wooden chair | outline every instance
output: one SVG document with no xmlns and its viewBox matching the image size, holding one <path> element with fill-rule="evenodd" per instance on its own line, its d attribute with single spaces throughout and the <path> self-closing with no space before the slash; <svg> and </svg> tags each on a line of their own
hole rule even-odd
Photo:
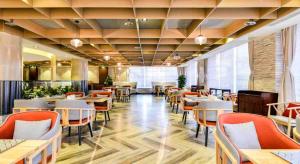
<svg viewBox="0 0 300 164">
<path fill-rule="evenodd" d="M 55 111 L 56 111 L 62 115 L 61 123 L 63 127 L 68 127 L 69 129 L 69 137 L 71 134 L 71 127 L 78 127 L 78 135 L 79 145 L 81 145 L 81 141 L 82 127 L 86 125 L 88 125 L 91 137 L 93 137 L 92 128 L 92 127 L 91 123 L 95 115 L 95 109 L 88 105 L 85 100 L 64 100 L 60 101 L 57 101 Z"/>
<path fill-rule="evenodd" d="M 75 95 L 77 97 L 84 97 L 85 95 L 85 93 L 83 92 L 68 92 L 65 94 L 66 96 Z"/>
<path fill-rule="evenodd" d="M 27 161 L 26 163 L 55 163 L 57 155 L 57 154 L 60 150 L 61 146 L 61 136 L 62 132 L 60 124 L 60 118 L 59 113 L 50 111 L 33 111 L 29 112 L 25 112 L 15 113 L 8 116 L 4 122 L 0 126 L 0 139 L 13 139 L 14 134 L 15 122 L 16 120 L 29 121 L 38 121 L 51 119 L 51 124 L 50 128 L 47 133 L 43 134 L 42 136 L 37 139 L 38 138 L 34 138 L 31 140 L 47 140 L 47 144 L 45 146 L 41 147 L 33 153 L 28 155 L 25 159 L 20 159 L 20 163 L 25 163 L 25 161 Z"/>
<path fill-rule="evenodd" d="M 209 127 L 212 128 L 216 126 L 217 119 L 220 114 L 227 113 L 231 113 L 232 111 L 232 103 L 227 101 L 206 101 L 199 103 L 199 105 L 193 108 L 194 118 L 197 123 L 196 137 L 197 139 L 199 131 L 201 124 L 204 128 L 205 126 L 205 146 L 207 146 L 208 138 L 208 133 Z"/>
<path fill-rule="evenodd" d="M 105 124 L 107 124 L 107 121 L 110 120 L 109 112 L 112 108 L 112 92 L 94 92 L 92 95 L 92 97 L 95 97 L 104 96 L 109 98 L 111 98 L 106 101 L 102 102 L 95 102 L 95 106 L 96 114 L 99 112 L 103 112 L 104 114 L 105 120 Z M 95 116 L 95 120 L 96 122 L 96 118 Z"/>
<path fill-rule="evenodd" d="M 293 130 L 293 136 L 294 140 L 295 140 L 300 143 L 300 116 L 299 114 L 296 118 L 296 126 Z"/>
<path fill-rule="evenodd" d="M 268 117 L 274 120 L 277 124 L 287 127 L 286 135 L 291 136 L 291 132 L 292 128 L 296 126 L 296 115 L 300 113 L 300 102 L 290 102 L 288 103 L 275 103 L 267 104 L 269 108 L 268 109 Z M 274 108 L 278 115 L 271 115 L 271 110 Z M 280 106 L 284 108 L 284 112 L 281 114 L 279 113 L 281 113 L 279 109 Z"/>
<path fill-rule="evenodd" d="M 216 164 L 248 164 L 252 162 L 247 161 L 243 162 L 242 159 L 243 156 L 236 144 L 231 141 L 227 135 L 224 129 L 224 124 L 237 124 L 250 122 L 254 123 L 261 149 L 300 149 L 300 145 L 290 138 L 281 132 L 273 120 L 264 116 L 259 115 L 255 114 L 243 113 L 229 113 L 227 114 L 223 114 L 218 117 L 215 134 L 214 133 L 216 145 L 215 151 L 216 149 Z M 270 161 L 270 163 L 275 163 L 277 162 Z"/>
<path fill-rule="evenodd" d="M 188 102 L 184 100 L 185 97 L 192 96 L 200 97 L 200 94 L 197 92 L 184 92 L 181 97 L 180 102 L 182 108 L 181 108 L 183 111 L 183 115 L 182 120 L 184 123 L 185 125 L 186 123 L 187 116 L 190 110 L 191 111 L 192 111 L 194 106 L 196 106 L 199 104 L 196 102 Z"/>
<path fill-rule="evenodd" d="M 233 110 L 234 112 L 238 112 L 237 96 L 237 94 L 226 94 L 224 95 L 223 96 L 223 100 L 226 101 L 231 101 L 233 105 Z"/>
<path fill-rule="evenodd" d="M 42 99 L 29 99 L 31 100 L 23 99 L 16 99 L 15 101 L 14 99 L 14 104 L 13 113 L 23 112 L 30 111 L 45 111 L 53 109 L 47 102 Z"/>
</svg>

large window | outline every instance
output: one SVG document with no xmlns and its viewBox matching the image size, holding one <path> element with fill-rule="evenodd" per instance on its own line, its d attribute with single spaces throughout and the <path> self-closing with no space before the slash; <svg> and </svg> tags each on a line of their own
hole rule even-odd
<svg viewBox="0 0 300 164">
<path fill-rule="evenodd" d="M 197 61 L 192 60 L 188 62 L 187 61 L 186 72 L 186 87 L 191 87 L 191 85 L 197 85 L 198 72 L 197 67 L 198 63 L 197 65 Z"/>
<path fill-rule="evenodd" d="M 296 51 L 295 57 L 293 61 L 294 61 L 292 67 L 292 74 L 294 75 L 296 94 L 296 100 L 299 101 L 300 101 L 300 24 L 298 24 L 297 29 L 297 35 L 296 37 L 297 41 L 296 48 L 295 53 Z"/>
<path fill-rule="evenodd" d="M 208 88 L 214 88 L 231 89 L 232 92 L 237 92 L 238 90 L 247 89 L 248 87 L 248 81 L 250 73 L 248 47 L 248 43 L 241 45 L 217 54 L 209 58 L 208 59 L 207 76 Z"/>
<path fill-rule="evenodd" d="M 132 82 L 137 82 L 137 88 L 151 88 L 152 86 L 152 82 L 177 82 L 178 75 L 176 67 L 130 67 L 129 70 L 129 81 Z"/>
</svg>

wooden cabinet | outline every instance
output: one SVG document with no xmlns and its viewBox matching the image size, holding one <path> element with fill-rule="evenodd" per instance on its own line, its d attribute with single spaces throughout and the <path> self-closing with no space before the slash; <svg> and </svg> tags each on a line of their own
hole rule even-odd
<svg viewBox="0 0 300 164">
<path fill-rule="evenodd" d="M 238 92 L 238 112 L 247 113 L 252 113 L 267 116 L 268 112 L 268 108 L 267 104 L 270 103 L 276 103 L 278 99 L 278 93 L 268 92 L 257 91 L 247 90 L 242 90 Z M 271 111 L 274 112 L 271 114 L 276 114 L 275 111 Z"/>
</svg>

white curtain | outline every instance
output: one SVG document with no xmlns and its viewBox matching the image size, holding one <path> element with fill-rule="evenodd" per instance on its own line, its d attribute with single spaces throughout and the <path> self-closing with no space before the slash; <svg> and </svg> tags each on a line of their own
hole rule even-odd
<svg viewBox="0 0 300 164">
<path fill-rule="evenodd" d="M 198 74 L 197 67 L 198 62 L 193 60 L 192 60 L 188 62 L 187 61 L 186 71 L 185 69 L 186 73 L 186 87 L 190 88 L 192 84 L 193 85 L 197 85 Z"/>
<path fill-rule="evenodd" d="M 249 59 L 249 63 L 250 73 L 249 77 L 248 88 L 249 90 L 253 90 L 254 88 L 254 68 L 253 59 L 254 53 L 253 55 L 254 51 L 254 41 L 250 41 L 248 44 L 248 49 Z"/>
<path fill-rule="evenodd" d="M 296 43 L 297 30 L 296 32 L 297 26 L 295 25 L 290 27 L 286 28 L 281 31 L 281 39 L 283 52 L 284 60 L 284 69 L 281 80 L 281 84 L 279 92 L 279 102 L 286 102 L 295 101 L 296 96 L 295 95 L 295 86 L 294 79 L 293 75 L 291 71 L 291 67 L 292 67 L 296 52 L 295 53 Z"/>
<path fill-rule="evenodd" d="M 296 54 L 295 52 L 295 57 L 293 63 L 292 69 L 291 70 L 294 77 L 295 90 L 296 100 L 300 102 L 300 26 L 298 23 L 297 28 L 297 34 L 295 34 L 297 42 L 295 50 Z"/>
</svg>

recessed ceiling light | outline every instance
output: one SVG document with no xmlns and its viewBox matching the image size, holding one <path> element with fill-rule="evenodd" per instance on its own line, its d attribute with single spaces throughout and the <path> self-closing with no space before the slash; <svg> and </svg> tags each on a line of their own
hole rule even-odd
<svg viewBox="0 0 300 164">
<path fill-rule="evenodd" d="M 147 18 L 142 18 L 141 20 L 142 22 L 146 22 L 147 20 Z"/>
<path fill-rule="evenodd" d="M 129 18 L 128 20 L 124 22 L 125 27 L 126 26 L 130 26 L 134 24 L 133 23 Z"/>
<path fill-rule="evenodd" d="M 107 55 L 103 57 L 105 61 L 106 59 L 106 61 L 110 60 L 110 56 Z"/>
<path fill-rule="evenodd" d="M 255 21 L 252 19 L 249 20 L 249 21 L 244 24 L 247 26 L 251 26 L 256 25 L 256 21 Z"/>
<path fill-rule="evenodd" d="M 140 46 L 136 46 L 133 48 L 137 49 L 141 49 L 141 47 Z"/>
</svg>

